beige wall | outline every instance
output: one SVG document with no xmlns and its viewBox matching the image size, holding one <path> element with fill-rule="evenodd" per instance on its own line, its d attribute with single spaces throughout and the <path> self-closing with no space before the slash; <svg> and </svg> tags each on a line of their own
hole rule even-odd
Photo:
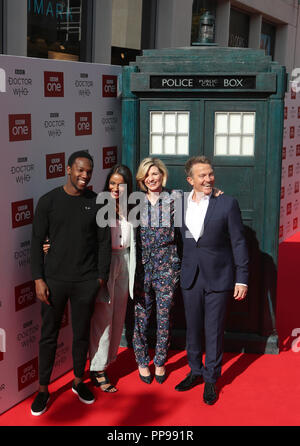
<svg viewBox="0 0 300 446">
<path fill-rule="evenodd" d="M 122 47 L 136 49 L 141 49 L 141 36 L 142 14 L 142 0 L 112 0 L 112 46 Z"/>
</svg>

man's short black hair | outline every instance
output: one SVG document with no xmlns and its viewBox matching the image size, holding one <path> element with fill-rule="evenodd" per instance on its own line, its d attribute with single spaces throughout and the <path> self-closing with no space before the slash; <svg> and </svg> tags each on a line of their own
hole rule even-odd
<svg viewBox="0 0 300 446">
<path fill-rule="evenodd" d="M 71 154 L 68 160 L 68 166 L 71 168 L 77 158 L 85 158 L 89 159 L 92 165 L 93 168 L 94 164 L 92 156 L 88 153 L 88 152 L 84 150 L 79 150 L 81 151 L 77 151 Z"/>
</svg>

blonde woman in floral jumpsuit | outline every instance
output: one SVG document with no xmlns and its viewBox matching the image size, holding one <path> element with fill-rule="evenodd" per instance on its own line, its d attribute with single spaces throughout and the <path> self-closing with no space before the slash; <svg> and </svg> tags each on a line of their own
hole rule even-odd
<svg viewBox="0 0 300 446">
<path fill-rule="evenodd" d="M 135 301 L 135 322 L 133 340 L 133 346 L 141 380 L 146 383 L 150 384 L 152 380 L 149 368 L 150 359 L 148 349 L 147 331 L 152 308 L 156 304 L 157 325 L 155 354 L 154 359 L 156 381 L 160 383 L 164 382 L 166 378 L 165 364 L 169 345 L 170 319 L 170 313 L 173 302 L 174 292 L 178 284 L 180 268 L 180 259 L 178 253 L 179 230 L 174 227 L 174 201 L 171 194 L 164 190 L 167 179 L 167 169 L 163 162 L 156 158 L 145 158 L 140 165 L 136 177 L 139 188 L 145 192 L 145 199 L 141 213 L 141 223 L 137 230 L 137 260 L 134 297 Z"/>
</svg>

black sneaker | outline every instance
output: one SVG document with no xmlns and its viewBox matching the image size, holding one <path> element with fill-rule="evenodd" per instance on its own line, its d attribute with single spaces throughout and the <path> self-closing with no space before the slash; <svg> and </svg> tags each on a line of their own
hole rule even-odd
<svg viewBox="0 0 300 446">
<path fill-rule="evenodd" d="M 36 397 L 32 404 L 31 409 L 31 414 L 35 416 L 38 416 L 43 414 L 47 409 L 47 404 L 50 398 L 50 394 L 47 392 L 39 392 Z"/>
<path fill-rule="evenodd" d="M 95 399 L 93 394 L 86 385 L 82 382 L 80 382 L 76 387 L 73 381 L 72 390 L 73 392 L 78 395 L 79 400 L 84 403 L 86 404 L 90 404 L 94 403 Z"/>
</svg>

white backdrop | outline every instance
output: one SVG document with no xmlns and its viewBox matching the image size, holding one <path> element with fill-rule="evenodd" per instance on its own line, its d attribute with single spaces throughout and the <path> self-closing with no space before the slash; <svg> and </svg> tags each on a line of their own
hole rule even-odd
<svg viewBox="0 0 300 446">
<path fill-rule="evenodd" d="M 33 211 L 40 196 L 53 188 L 66 183 L 65 168 L 69 155 L 76 150 L 87 149 L 94 159 L 94 170 L 91 186 L 96 193 L 101 191 L 109 168 L 117 162 L 121 148 L 121 102 L 117 96 L 117 77 L 121 71 L 121 67 L 115 66 L 14 57 L 0 55 L 0 139 L 1 149 L 0 202 L 1 209 L 0 254 L 1 288 L 0 295 L 0 414 L 37 390 L 38 384 L 38 343 L 40 335 L 40 304 L 36 301 L 30 268 L 30 248 Z M 69 312 L 67 308 L 60 335 L 52 379 L 56 378 L 72 368 L 71 347 L 71 330 Z"/>
<path fill-rule="evenodd" d="M 281 191 L 280 229 L 279 234 L 279 242 L 282 242 L 293 235 L 300 230 L 300 92 L 296 93 L 290 88 L 285 96 L 284 119 L 284 129 L 282 155 L 282 168 Z"/>
</svg>

